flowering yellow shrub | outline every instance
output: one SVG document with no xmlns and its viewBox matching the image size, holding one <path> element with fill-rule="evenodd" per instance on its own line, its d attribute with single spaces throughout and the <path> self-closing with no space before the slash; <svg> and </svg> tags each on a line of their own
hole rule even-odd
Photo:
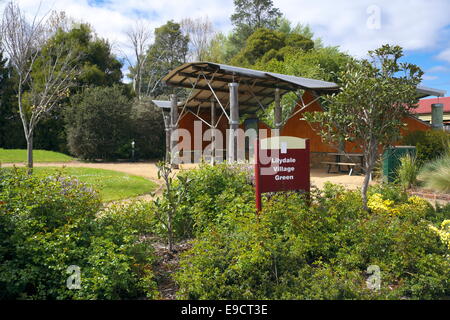
<svg viewBox="0 0 450 320">
<path fill-rule="evenodd" d="M 439 229 L 433 226 L 430 226 L 430 229 L 434 231 L 440 238 L 443 243 L 447 245 L 447 246 L 450 251 L 450 220 L 444 220 L 441 225 L 441 229 Z"/>
<path fill-rule="evenodd" d="M 408 199 L 408 203 L 413 205 L 418 208 L 424 209 L 424 210 L 428 208 L 429 206 L 429 202 L 417 196 L 413 196 Z"/>
<path fill-rule="evenodd" d="M 390 200 L 385 200 L 383 199 L 381 194 L 377 193 L 371 195 L 368 200 L 368 207 L 374 212 L 378 213 L 382 213 L 394 215 L 399 214 L 399 210 L 398 209 L 394 207 L 394 201 Z"/>
<path fill-rule="evenodd" d="M 421 198 L 416 196 L 411 196 L 406 203 L 399 204 L 396 208 L 398 210 L 399 214 L 404 216 L 406 217 L 412 214 L 413 213 L 422 217 L 425 217 L 427 213 L 430 209 L 430 204 L 425 200 Z"/>
</svg>

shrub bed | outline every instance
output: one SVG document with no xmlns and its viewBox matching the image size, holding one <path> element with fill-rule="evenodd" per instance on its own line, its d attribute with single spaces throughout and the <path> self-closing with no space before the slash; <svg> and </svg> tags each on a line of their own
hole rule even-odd
<svg viewBox="0 0 450 320">
<path fill-rule="evenodd" d="M 156 289 L 151 268 L 153 254 L 152 247 L 143 241 L 141 235 L 152 227 L 150 209 L 139 203 L 126 207 L 112 207 L 99 214 L 101 203 L 97 193 L 74 179 L 59 177 L 41 178 L 27 175 L 23 170 L 0 170 L 0 262 L 0 299 L 125 299 L 146 297 L 151 298 L 156 297 Z M 67 287 L 67 280 L 71 274 L 67 273 L 68 266 L 79 266 L 81 273 L 81 289 L 70 291 Z"/>
<path fill-rule="evenodd" d="M 442 298 L 450 295 L 450 264 L 448 248 L 434 228 L 440 228 L 442 221 L 450 219 L 450 207 L 435 209 L 425 201 L 416 197 L 409 197 L 401 189 L 391 186 L 378 186 L 370 190 L 369 197 L 370 212 L 363 211 L 359 192 L 347 191 L 340 187 L 328 185 L 321 191 L 313 191 L 310 202 L 298 194 L 277 194 L 265 199 L 263 212 L 257 217 L 254 210 L 253 190 L 241 173 L 220 166 L 216 168 L 204 168 L 188 175 L 199 180 L 191 190 L 189 206 L 196 235 L 192 249 L 182 255 L 179 271 L 174 276 L 180 288 L 178 296 L 184 299 L 418 299 Z M 367 282 L 371 276 L 367 271 L 370 266 L 377 266 L 381 272 L 380 290 L 369 289 Z"/>
</svg>

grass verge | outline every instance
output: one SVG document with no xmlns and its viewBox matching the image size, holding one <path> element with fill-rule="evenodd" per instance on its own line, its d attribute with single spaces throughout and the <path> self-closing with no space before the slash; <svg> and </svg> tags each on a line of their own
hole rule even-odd
<svg viewBox="0 0 450 320">
<path fill-rule="evenodd" d="M 144 178 L 114 171 L 101 169 L 85 168 L 67 168 L 45 167 L 37 167 L 33 169 L 35 175 L 46 176 L 60 174 L 74 177 L 78 180 L 91 186 L 95 189 L 99 191 L 102 201 L 107 202 L 132 198 L 138 196 L 150 193 L 157 188 L 157 184 Z"/>
<path fill-rule="evenodd" d="M 34 150 L 33 153 L 34 158 L 34 162 L 70 162 L 76 159 L 61 153 L 51 151 L 41 150 Z M 0 162 L 7 163 L 22 163 L 27 161 L 27 151 L 22 149 L 4 149 L 0 148 Z"/>
</svg>

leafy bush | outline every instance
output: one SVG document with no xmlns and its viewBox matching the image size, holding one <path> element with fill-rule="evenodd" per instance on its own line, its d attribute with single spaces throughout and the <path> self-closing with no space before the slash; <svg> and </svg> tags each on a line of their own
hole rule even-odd
<svg viewBox="0 0 450 320">
<path fill-rule="evenodd" d="M 442 242 L 446 244 L 449 250 L 450 250 L 450 220 L 447 220 L 443 221 L 439 229 L 434 226 L 430 226 L 431 230 L 433 230 L 440 238 Z"/>
<path fill-rule="evenodd" d="M 221 213 L 221 218 L 217 219 L 199 234 L 191 250 L 185 253 L 181 260 L 181 269 L 175 276 L 180 287 L 179 296 L 186 299 L 397 299 L 401 298 L 420 299 L 442 298 L 450 294 L 450 269 L 449 250 L 430 227 L 427 217 L 436 213 L 427 202 L 415 197 L 409 198 L 400 190 L 390 187 L 379 186 L 368 193 L 374 207 L 371 213 L 363 210 L 360 196 L 357 191 L 347 191 L 338 186 L 326 185 L 323 191 L 314 191 L 311 197 L 311 204 L 299 194 L 277 194 L 266 200 L 261 215 L 257 218 L 254 211 L 254 204 L 244 193 L 236 194 Z M 367 284 L 368 277 L 367 268 L 373 265 L 379 266 L 381 273 L 381 288 L 377 291 L 368 289 Z"/>
<path fill-rule="evenodd" d="M 129 159 L 130 155 L 124 155 L 122 148 L 131 144 L 130 128 L 132 127 L 130 118 L 131 108 L 131 100 L 122 93 L 122 89 L 117 86 L 108 88 L 98 87 L 88 88 L 83 92 L 72 97 L 70 106 L 65 111 L 65 116 L 67 131 L 67 139 L 70 152 L 80 158 L 92 160 L 99 159 L 116 159 L 125 156 Z"/>
<path fill-rule="evenodd" d="M 131 124 L 132 122 L 131 131 L 131 137 L 135 142 L 136 153 L 135 157 L 138 159 L 156 159 L 164 156 L 165 150 L 165 128 L 161 110 L 148 101 L 140 101 L 136 100 L 133 104 L 131 111 Z M 131 154 L 131 150 L 129 150 L 128 155 Z"/>
<path fill-rule="evenodd" d="M 445 156 L 428 163 L 426 163 L 420 173 L 419 179 L 424 181 L 426 187 L 436 191 L 443 192 L 450 192 L 450 152 Z"/>
<path fill-rule="evenodd" d="M 416 161 L 416 157 L 408 154 L 400 158 L 400 164 L 397 170 L 397 178 L 400 184 L 404 189 L 408 189 L 417 184 L 417 177 L 419 173 L 420 169 L 418 162 Z"/>
<path fill-rule="evenodd" d="M 405 137 L 403 139 L 401 144 L 411 146 L 416 146 L 417 150 L 417 159 L 419 164 L 423 164 L 429 161 L 434 160 L 444 155 L 447 151 L 449 147 L 450 143 L 450 134 L 443 131 L 435 130 L 431 130 L 427 131 L 415 131 L 410 133 Z"/>
<path fill-rule="evenodd" d="M 126 91 L 126 87 L 114 86 L 112 87 L 96 87 L 88 88 L 71 98 L 71 103 L 65 110 L 65 115 L 68 147 L 71 153 L 80 158 L 90 160 L 101 159 L 105 160 L 114 159 L 131 159 L 132 153 L 132 141 L 135 141 L 135 159 L 150 159 L 158 158 L 164 155 L 165 136 L 164 123 L 161 112 L 148 101 L 132 100 Z"/>
<path fill-rule="evenodd" d="M 202 164 L 199 170 L 194 170 L 183 173 L 183 177 L 189 182 L 188 187 L 184 194 L 183 200 L 180 205 L 180 219 L 178 225 L 180 226 L 179 231 L 187 237 L 200 233 L 208 229 L 208 225 L 220 223 L 225 219 L 230 208 L 230 204 L 234 204 L 234 207 L 241 208 L 243 212 L 254 200 L 254 195 L 249 176 L 247 172 L 238 166 L 231 166 L 227 164 L 220 164 L 213 166 L 206 164 Z"/>
<path fill-rule="evenodd" d="M 151 268 L 151 247 L 140 238 L 143 232 L 150 230 L 152 218 L 147 216 L 151 211 L 139 204 L 126 207 L 113 207 L 98 214 L 101 204 L 98 195 L 92 190 L 75 180 L 60 176 L 50 177 L 44 179 L 28 175 L 23 171 L 0 170 L 0 261 L 0 298 L 5 299 L 109 299 L 151 297 L 156 295 Z M 67 290 L 66 283 L 68 277 L 67 268 L 73 265 L 79 266 L 81 270 L 81 290 Z"/>
</svg>

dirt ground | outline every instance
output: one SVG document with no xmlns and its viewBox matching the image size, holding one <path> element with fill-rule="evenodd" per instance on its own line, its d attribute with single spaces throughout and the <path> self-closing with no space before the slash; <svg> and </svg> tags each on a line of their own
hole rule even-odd
<svg viewBox="0 0 450 320">
<path fill-rule="evenodd" d="M 146 162 L 130 163 L 88 163 L 73 161 L 75 162 L 63 163 L 36 163 L 35 167 L 78 167 L 102 169 L 112 170 L 125 173 L 143 177 L 151 180 L 160 183 L 157 176 L 157 168 L 155 163 Z M 311 181 L 312 185 L 322 189 L 325 182 L 331 182 L 331 183 L 344 185 L 347 189 L 355 189 L 361 186 L 363 181 L 364 177 L 360 175 L 349 176 L 348 174 L 328 174 L 325 169 L 315 169 L 311 170 Z M 194 165 L 182 166 L 182 170 L 187 170 L 197 167 Z M 14 164 L 6 163 L 2 166 L 9 167 L 14 166 Z M 15 164 L 15 165 L 22 168 L 25 164 Z"/>
</svg>

